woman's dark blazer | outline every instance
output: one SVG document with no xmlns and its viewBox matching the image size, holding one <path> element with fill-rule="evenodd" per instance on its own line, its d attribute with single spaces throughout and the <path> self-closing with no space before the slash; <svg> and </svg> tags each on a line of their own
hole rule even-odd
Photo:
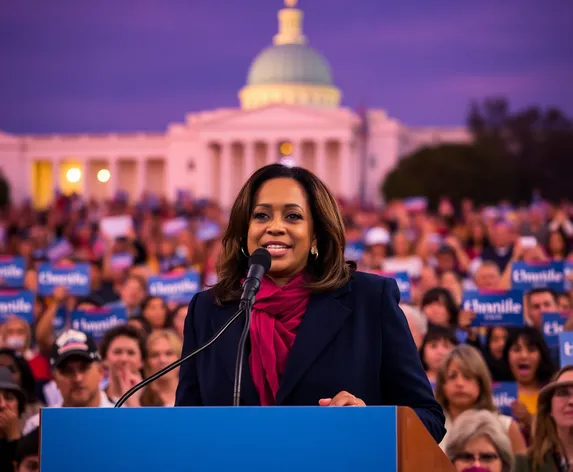
<svg viewBox="0 0 573 472">
<path fill-rule="evenodd" d="M 439 443 L 445 434 L 443 410 L 435 399 L 422 365 L 405 317 L 398 305 L 399 293 L 396 282 L 392 279 L 354 271 L 351 281 L 343 287 L 334 291 L 312 295 L 296 336 L 277 395 L 276 405 L 318 405 L 319 399 L 331 397 L 344 390 L 360 398 L 368 405 L 387 405 L 408 406 L 413 408 L 435 440 Z M 238 342 L 244 323 L 244 318 L 239 318 L 207 349 L 181 366 L 175 406 L 224 406 L 232 404 L 235 361 Z M 215 304 L 211 291 L 207 290 L 195 295 L 191 301 L 184 329 L 183 356 L 206 342 L 238 309 L 238 301 L 220 306 Z M 246 351 L 241 386 L 241 403 L 245 405 L 261 405 L 251 375 Z"/>
</svg>

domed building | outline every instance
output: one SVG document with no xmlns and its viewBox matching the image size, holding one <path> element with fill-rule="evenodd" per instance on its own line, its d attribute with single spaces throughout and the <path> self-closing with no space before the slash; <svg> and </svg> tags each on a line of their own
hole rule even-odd
<svg viewBox="0 0 573 472">
<path fill-rule="evenodd" d="M 276 162 L 308 168 L 322 178 L 336 195 L 348 200 L 358 198 L 367 203 L 380 203 L 379 185 L 386 173 L 393 168 L 401 157 L 423 146 L 448 142 L 467 142 L 470 138 L 466 128 L 411 128 L 393 119 L 382 110 L 364 110 L 359 113 L 341 105 L 342 95 L 333 78 L 333 72 L 326 58 L 310 46 L 303 32 L 303 12 L 297 8 L 297 0 L 285 0 L 285 7 L 278 12 L 279 27 L 271 45 L 262 50 L 254 59 L 248 71 L 245 85 L 238 93 L 240 107 L 211 110 L 188 114 L 183 122 L 167 124 L 164 133 L 123 133 L 37 136 L 16 136 L 0 132 L 0 167 L 11 183 L 14 200 L 22 200 L 31 197 L 34 205 L 40 209 L 53 201 L 56 189 L 64 193 L 78 192 L 87 198 L 108 199 L 122 191 L 136 201 L 144 192 L 175 199 L 179 191 L 189 192 L 195 197 L 215 200 L 228 208 L 245 180 L 259 167 Z"/>
<path fill-rule="evenodd" d="M 327 61 L 319 52 L 308 46 L 302 30 L 303 12 L 295 8 L 297 0 L 287 0 L 287 8 L 279 10 L 279 31 L 273 40 L 273 45 L 266 48 L 257 55 L 250 67 L 246 85 L 239 93 L 242 109 L 261 108 L 275 103 L 321 107 L 336 107 L 340 106 L 341 92 L 333 83 L 330 66 Z"/>
</svg>

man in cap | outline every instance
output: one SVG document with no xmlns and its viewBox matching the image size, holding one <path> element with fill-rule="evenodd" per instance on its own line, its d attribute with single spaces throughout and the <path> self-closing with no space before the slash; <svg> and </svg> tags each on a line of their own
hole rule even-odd
<svg viewBox="0 0 573 472">
<path fill-rule="evenodd" d="M 19 419 L 25 408 L 26 404 L 26 397 L 25 393 L 13 380 L 12 374 L 8 368 L 4 367 L 0 367 L 0 471 L 12 471 L 12 462 L 15 456 L 16 448 L 21 435 L 20 430 L 20 423 Z"/>
<path fill-rule="evenodd" d="M 104 392 L 100 391 L 100 384 L 103 378 L 103 369 L 100 362 L 100 358 L 96 344 L 87 334 L 77 330 L 70 329 L 60 334 L 53 345 L 50 359 L 54 380 L 63 398 L 62 402 L 53 406 L 56 407 L 113 407 Z M 35 415 L 26 422 L 24 429 L 24 434 L 39 426 L 39 415 Z"/>
</svg>

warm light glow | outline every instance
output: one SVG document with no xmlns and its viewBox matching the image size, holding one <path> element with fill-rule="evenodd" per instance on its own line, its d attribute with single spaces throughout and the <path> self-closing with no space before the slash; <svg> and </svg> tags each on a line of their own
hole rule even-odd
<svg viewBox="0 0 573 472">
<path fill-rule="evenodd" d="M 97 178 L 99 182 L 104 183 L 109 181 L 111 176 L 110 171 L 106 169 L 100 169 L 97 174 Z"/>
<path fill-rule="evenodd" d="M 288 167 L 293 167 L 296 165 L 295 160 L 289 157 L 282 157 L 280 161 L 281 164 Z"/>
<path fill-rule="evenodd" d="M 282 156 L 288 156 L 292 154 L 293 148 L 292 144 L 289 142 L 283 142 L 280 146 L 280 148 L 279 149 Z"/>
<path fill-rule="evenodd" d="M 67 171 L 66 175 L 66 179 L 71 183 L 76 183 L 80 181 L 81 177 L 81 170 L 78 168 L 72 167 Z"/>
</svg>

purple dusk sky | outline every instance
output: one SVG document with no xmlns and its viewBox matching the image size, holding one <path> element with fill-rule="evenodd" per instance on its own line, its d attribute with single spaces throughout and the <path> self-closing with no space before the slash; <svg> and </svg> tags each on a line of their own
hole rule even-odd
<svg viewBox="0 0 573 472">
<path fill-rule="evenodd" d="M 169 122 L 182 121 L 187 112 L 238 106 L 237 91 L 244 85 L 250 62 L 261 49 L 270 44 L 277 29 L 277 12 L 283 0 L 13 0 L 2 2 L 0 22 L 0 130 L 16 133 L 83 132 L 164 130 Z M 411 125 L 438 125 L 463 124 L 470 99 L 494 95 L 507 95 L 513 108 L 534 104 L 558 106 L 573 116 L 573 2 L 569 0 L 386 1 L 380 0 L 300 0 L 299 4 L 305 13 L 305 31 L 310 45 L 325 55 L 331 66 L 336 84 L 343 90 L 343 105 L 386 109 L 389 115 Z"/>
</svg>

